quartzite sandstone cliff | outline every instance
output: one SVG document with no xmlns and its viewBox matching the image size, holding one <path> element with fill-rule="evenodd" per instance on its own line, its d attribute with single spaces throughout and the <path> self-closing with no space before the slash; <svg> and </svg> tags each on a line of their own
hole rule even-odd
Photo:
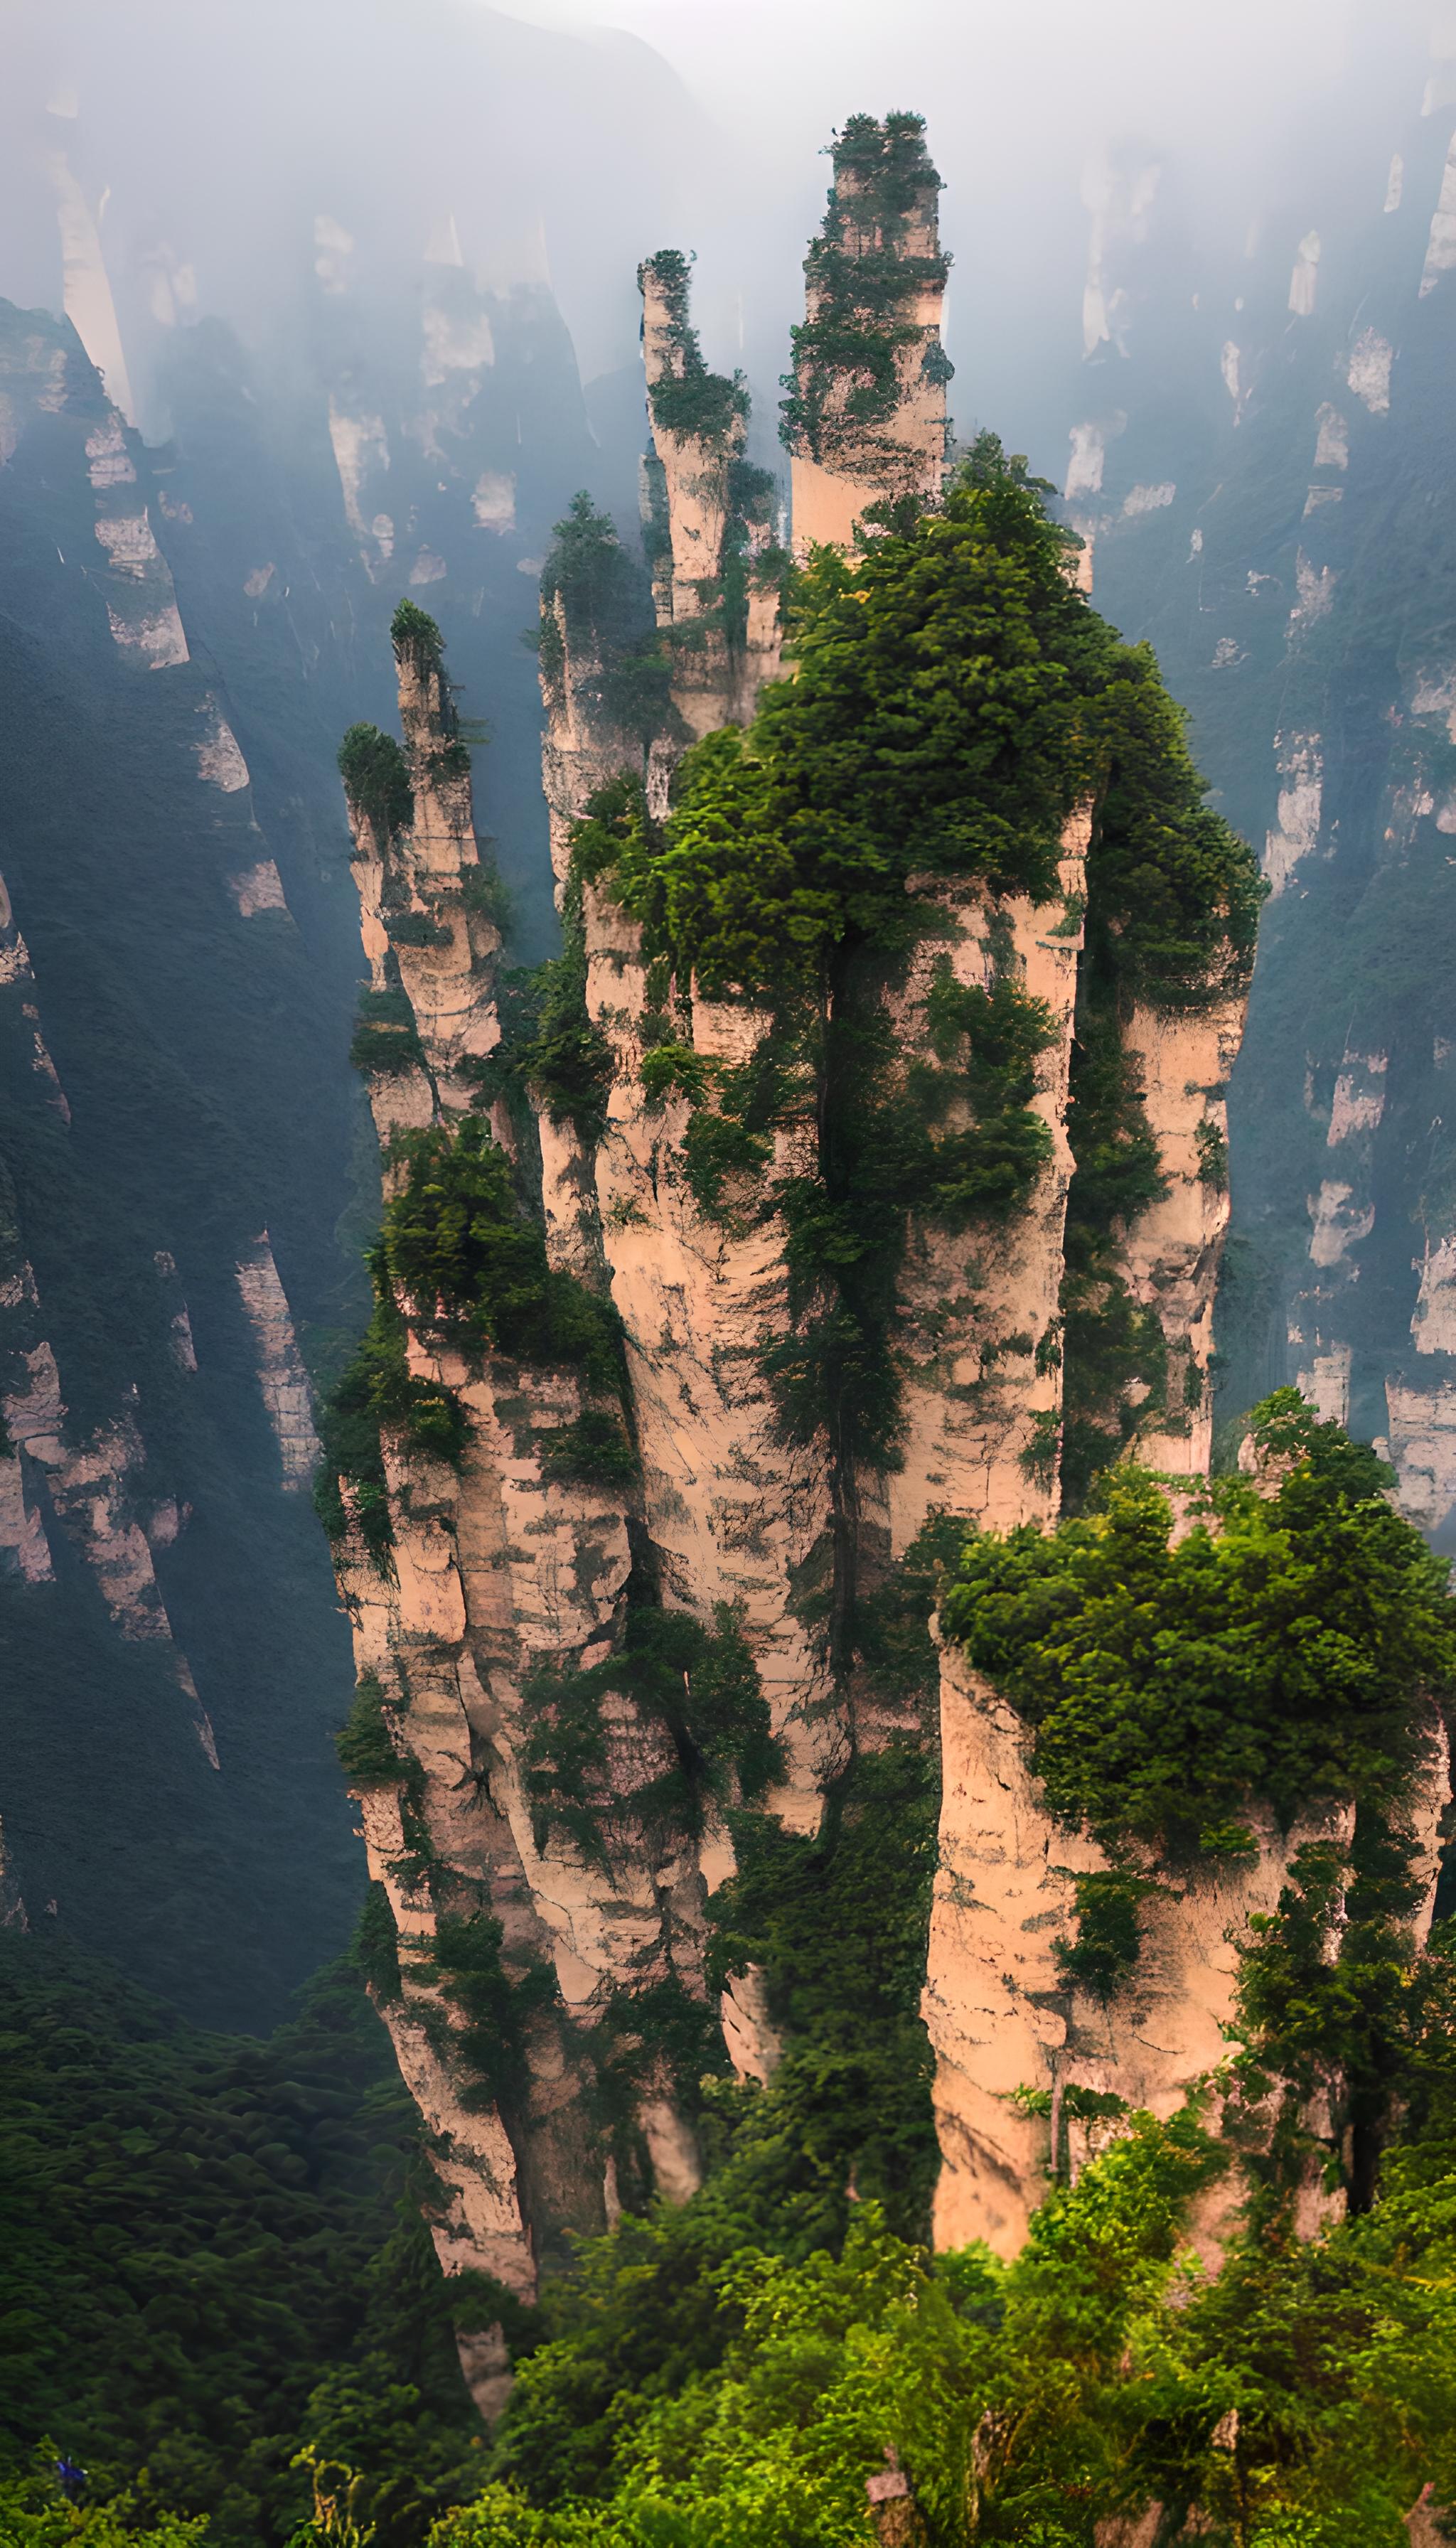
<svg viewBox="0 0 1456 2548">
<path fill-rule="evenodd" d="M 362 1673 L 379 1690 L 401 1770 L 359 1782 L 371 1863 L 398 1929 L 402 1985 L 385 2010 L 428 2124 L 444 2189 L 434 2234 L 447 2268 L 474 2264 L 527 2293 L 563 2231 L 610 2220 L 624 2184 L 681 2199 L 699 2176 L 692 2131 L 652 2027 L 665 1990 L 702 2007 L 709 1894 L 733 1870 L 729 1787 L 665 1810 L 671 1743 L 632 1667 L 634 1602 L 746 1646 L 779 1750 L 765 1809 L 810 1833 L 846 1761 L 897 1729 L 867 1689 L 848 1622 L 937 1514 L 1001 1527 L 1057 1515 L 1065 1217 L 1075 1163 L 1069 1101 L 1094 807 L 1067 820 L 1055 897 L 1044 906 L 928 876 L 909 886 L 939 906 L 937 933 L 886 1001 L 899 1070 L 928 1052 L 931 960 L 965 989 L 1011 980 L 1047 1010 L 1034 1105 L 1050 1138 L 1028 1203 L 1008 1230 L 959 1237 L 911 1218 L 893 1319 L 906 1376 L 898 1459 L 848 1457 L 829 1409 L 787 1442 L 762 1351 L 798 1317 L 781 1217 L 705 1210 L 685 1167 L 689 1097 L 641 1069 L 665 1025 L 707 1081 L 762 1054 L 773 1019 L 670 977 L 609 894 L 572 873 L 572 836 L 595 791 L 625 766 L 661 811 L 674 760 L 692 738 L 745 715 L 777 662 L 777 555 L 771 500 L 743 463 L 747 402 L 741 383 L 707 372 L 688 320 L 686 262 L 664 253 L 641 270 L 650 428 L 643 497 L 659 646 L 622 616 L 615 535 L 579 502 L 575 559 L 560 551 L 543 599 L 544 765 L 556 872 L 604 1067 L 594 1120 L 528 1079 L 525 1114 L 490 1078 L 499 1037 L 496 931 L 483 917 L 467 781 L 439 651 L 404 632 L 396 642 L 413 815 L 393 829 L 351 803 L 367 954 L 410 1056 L 370 1080 L 392 1189 L 391 1135 L 479 1118 L 482 1106 L 538 1209 L 548 1259 L 619 1318 L 636 1474 L 593 1485 L 564 1473 L 549 1445 L 594 1408 L 579 1370 L 466 1356 L 441 1344 L 432 1305 L 396 1293 L 412 1373 L 453 1390 L 470 1422 L 459 1470 L 385 1443 L 392 1551 L 381 1567 L 356 1514 L 340 1567 Z M 1028 1772 L 1024 1729 L 945 1655 L 941 1864 L 926 1989 L 944 2160 L 937 2234 L 1014 2246 L 1046 2183 L 1047 2125 L 1005 2102 L 1014 2088 L 1107 2085 L 1166 2112 L 1219 2057 L 1239 1926 L 1274 1901 L 1301 1834 L 1264 1829 L 1248 1873 L 1159 1901 L 1140 1996 L 1100 2015 L 1054 2004 L 1052 1942 L 1072 1917 L 1072 1873 L 1098 1859 L 1052 1826 Z M 934 174 L 887 198 L 859 135 L 814 250 L 789 410 L 796 546 L 849 541 L 876 500 L 938 496 L 947 440 Z M 1209 1466 L 1212 1304 L 1227 1214 L 1224 1094 L 1242 1023 L 1237 999 L 1168 1017 L 1134 1005 L 1120 1027 L 1156 1150 L 1158 1191 L 1120 1234 L 1108 1277 L 1156 1321 L 1158 1382 L 1132 1382 L 1122 1431 L 1139 1458 L 1195 1481 Z M 481 1916 L 497 1922 L 506 1984 L 530 1989 L 521 2071 L 492 2103 L 466 2053 L 469 2006 L 439 1936 Z M 815 328 L 829 299 L 853 311 L 861 256 L 870 320 L 892 314 L 893 393 L 859 426 Z M 583 1674 L 596 1714 L 588 1823 L 540 1810 L 541 1726 Z M 765 1137 L 770 1180 L 822 1175 L 816 1102 L 789 1082 Z M 734 2066 L 762 2079 L 776 2056 L 752 1969 L 725 1994 L 721 2023 Z M 657 663 L 668 678 L 645 717 L 623 673 Z"/>
</svg>

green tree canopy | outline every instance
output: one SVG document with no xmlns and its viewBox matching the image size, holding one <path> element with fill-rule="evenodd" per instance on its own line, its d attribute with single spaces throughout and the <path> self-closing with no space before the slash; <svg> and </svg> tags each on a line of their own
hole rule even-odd
<svg viewBox="0 0 1456 2548">
<path fill-rule="evenodd" d="M 776 995 L 817 983 L 832 949 L 857 943 L 901 947 L 920 925 L 906 883 L 920 871 L 981 878 L 989 891 L 1053 894 L 1059 835 L 1073 804 L 1090 793 L 1100 806 L 1093 870 L 1106 880 L 1102 926 L 1120 944 L 1124 973 L 1155 1000 L 1177 1007 L 1247 971 L 1260 893 L 1249 850 L 1202 802 L 1202 786 L 1149 651 L 1126 647 L 1067 581 L 1067 542 L 1023 470 L 983 446 L 952 484 L 942 507 L 878 532 L 856 561 L 820 551 L 796 585 L 789 637 L 796 679 L 766 687 L 752 726 L 710 734 L 685 757 L 667 824 L 651 821 L 639 787 L 579 833 L 578 860 L 647 925 L 650 943 L 715 990 Z"/>
<path fill-rule="evenodd" d="M 1174 1543 L 1170 1502 L 1154 1477 L 1129 1468 L 1109 1472 L 1096 1512 L 1047 1531 L 1037 1525 L 971 1536 L 943 1605 L 943 1627 L 1033 1728 L 1032 1762 L 1053 1813 L 1116 1845 L 1129 1835 L 1181 1851 L 1237 1848 L 1248 1798 L 1265 1798 L 1286 1823 L 1313 1803 L 1353 1796 L 1396 1803 L 1426 1751 L 1434 1703 L 1448 1699 L 1456 1674 L 1456 1628 L 1446 1591 L 1448 1567 L 1385 1499 L 1389 1471 L 1334 1424 L 1320 1424 L 1291 1392 L 1256 1410 L 1255 1429 L 1290 1465 L 1272 1496 L 1242 1478 L 1214 1485 L 1202 1520 Z"/>
</svg>

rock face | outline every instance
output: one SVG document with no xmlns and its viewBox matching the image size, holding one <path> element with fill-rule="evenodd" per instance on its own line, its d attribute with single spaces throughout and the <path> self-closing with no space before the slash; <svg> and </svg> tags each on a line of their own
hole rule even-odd
<svg viewBox="0 0 1456 2548">
<path fill-rule="evenodd" d="M 1050 1154 L 1011 1229 L 970 1248 L 936 1226 L 912 1222 L 899 1293 L 897 1329 L 908 1358 L 901 1465 L 866 1488 L 881 1503 L 890 1556 L 900 1558 L 936 1509 L 969 1515 L 992 1529 L 1055 1515 L 1058 1503 L 1056 1445 L 1061 1397 L 1061 1357 L 1048 1351 L 1058 1333 L 1066 1205 L 1073 1164 L 1067 1130 L 1069 1077 L 1091 817 L 1082 807 L 1070 817 L 1061 846 L 1058 900 L 1041 907 L 1020 896 L 996 905 L 943 883 L 926 889 L 945 910 L 946 932 L 923 945 L 904 990 L 895 1000 L 897 1034 L 908 1060 L 928 1055 L 927 1006 L 933 969 L 947 962 L 956 983 L 990 991 L 1010 946 L 1010 973 L 1029 998 L 1046 1003 L 1050 1039 L 1039 1061 L 1034 1109 L 1051 1134 Z"/>
<path fill-rule="evenodd" d="M 292 1986 L 346 1935 L 354 1878 L 327 1741 L 348 1660 L 306 1494 L 318 1448 L 299 1333 L 326 1319 L 348 1264 L 327 1233 L 348 1202 L 346 1086 L 336 1046 L 342 1017 L 287 904 L 285 872 L 309 909 L 317 871 L 287 817 L 274 831 L 238 735 L 245 722 L 215 657 L 207 670 L 166 553 L 171 455 L 149 453 L 64 320 L 0 304 L 0 568 L 7 598 L 0 644 L 8 710 L 0 782 L 6 875 L 0 894 L 0 1674 L 7 1844 L 18 1886 L 84 1945 L 116 1956 L 205 2023 L 271 2026 Z M 266 866 L 271 892 L 237 893 Z"/>
<path fill-rule="evenodd" d="M 1078 2089 L 1168 2119 L 1229 2054 L 1240 1948 L 1249 1945 L 1251 1917 L 1274 1911 L 1301 1848 L 1322 1842 L 1347 1850 L 1354 1828 L 1354 1806 L 1301 1819 L 1281 1833 L 1266 1809 L 1251 1814 L 1252 1853 L 1232 1866 L 1170 1878 L 1145 1852 L 1145 1871 L 1155 1886 L 1139 1908 L 1142 1942 L 1135 1974 L 1109 2002 L 1071 1982 L 1055 1952 L 1075 1936 L 1075 1879 L 1109 1866 L 1099 1846 L 1053 1822 L 1028 1765 L 1029 1731 L 1013 1710 L 948 1646 L 942 1662 L 943 1800 L 924 2011 L 936 2057 L 935 2097 L 942 2163 L 935 2208 L 935 2242 L 952 2247 L 979 2237 L 1004 2256 L 1016 2253 L 1051 2174 L 1074 2174 L 1097 2144 L 1099 2125 L 1077 2110 Z M 1417 1947 L 1430 1930 L 1439 1822 L 1451 1792 L 1444 1744 L 1414 1801 L 1416 1864 L 1432 1873 L 1410 1934 Z M 1201 2228 L 1209 2242 L 1243 2195 L 1236 2176 Z"/>
<path fill-rule="evenodd" d="M 778 671 L 778 602 L 772 515 L 773 482 L 745 462 L 748 402 L 741 376 L 730 380 L 707 371 L 688 319 L 686 263 L 676 251 L 664 251 L 641 267 L 644 360 L 653 450 L 644 464 L 646 529 L 651 540 L 655 612 L 671 653 L 673 705 L 690 736 L 751 717 L 759 684 Z"/>
<path fill-rule="evenodd" d="M 1002 1527 L 1058 1513 L 1065 1220 L 1074 1174 L 1071 1086 L 1095 803 L 1070 814 L 1047 903 L 913 877 L 931 920 L 909 964 L 854 992 L 889 1050 L 892 1092 L 938 1064 L 947 1014 L 1036 1019 L 1029 1104 L 1040 1147 L 1024 1205 L 1005 1226 L 909 1223 L 894 1268 L 886 1346 L 903 1366 L 902 1427 L 892 1446 L 847 1428 L 827 1388 L 786 1414 L 784 1356 L 809 1355 L 822 1301 L 794 1265 L 792 1214 L 803 1197 L 840 1209 L 833 1017 L 791 1056 L 772 1013 L 715 998 L 646 950 L 639 925 L 574 862 L 577 828 L 633 806 L 660 820 L 677 759 L 699 737 L 747 716 L 779 652 L 771 486 L 747 469 L 744 384 L 707 370 L 689 319 L 686 259 L 663 250 L 640 269 L 650 450 L 644 475 L 647 580 L 585 496 L 562 525 L 542 582 L 543 767 L 565 949 L 545 995 L 553 1026 L 520 1048 L 512 982 L 499 983 L 449 681 L 432 627 L 407 604 L 395 623 L 405 754 L 382 737 L 344 757 L 372 1000 L 359 1047 L 396 1209 L 420 1159 L 505 1153 L 551 1275 L 616 1315 L 633 1458 L 592 1481 L 556 1460 L 551 1443 L 607 1413 L 577 1368 L 461 1342 L 437 1303 L 381 1272 L 381 1315 L 402 1320 L 409 1374 L 459 1410 L 465 1446 L 453 1467 L 386 1415 L 380 1437 L 387 1547 L 362 1481 L 343 1477 L 337 1559 L 372 1743 L 353 1770 L 386 1941 L 375 1988 L 439 2159 L 435 2242 L 448 2271 L 473 2266 L 528 2293 L 567 2230 L 595 2228 L 649 2189 L 679 2200 L 698 2181 L 686 2075 L 660 2023 L 669 2005 L 700 2044 L 717 2031 L 741 2076 L 770 2076 L 778 2049 L 754 1970 L 708 2007 L 709 1895 L 735 1868 L 729 1817 L 748 1805 L 811 1836 L 847 1764 L 912 1727 L 875 1694 L 858 1643 L 861 1610 L 946 1513 Z M 946 443 L 935 177 L 913 119 L 846 128 L 824 238 L 814 246 L 785 431 L 794 453 L 795 545 L 849 545 L 869 503 L 938 493 Z M 1226 1212 L 1221 1104 L 1239 1023 L 1231 1008 L 1176 1021 L 1138 1010 L 1118 1029 L 1162 1174 L 1160 1196 L 1126 1232 L 1119 1261 L 1134 1304 L 1160 1321 L 1184 1413 L 1145 1443 L 1186 1474 L 1206 1464 L 1210 1305 Z M 964 1975 L 1007 1947 L 954 1933 L 941 1910 L 934 1973 L 948 2147 L 973 2017 L 956 2000 Z M 761 1714 L 756 1783 L 743 1751 L 704 1775 L 692 1679 L 707 1655 Z M 483 2073 L 464 1942 L 469 1933 L 515 2017 L 511 2062 Z M 997 2063 L 1024 2066 L 1016 2010 L 996 2009 Z M 947 1744 L 959 1764 L 972 1740 L 947 1698 Z M 500 2364 L 489 2346 L 470 2375 L 497 2399 Z M 1179 2021 L 1201 2048 L 1213 2019 L 1189 2007 Z M 671 1656 L 672 1703 L 643 1657 Z M 950 1136 L 975 1120 L 951 1096 Z M 1220 2005 L 1218 1973 L 1192 1995 Z M 858 327 L 864 362 L 839 360 Z"/>
</svg>

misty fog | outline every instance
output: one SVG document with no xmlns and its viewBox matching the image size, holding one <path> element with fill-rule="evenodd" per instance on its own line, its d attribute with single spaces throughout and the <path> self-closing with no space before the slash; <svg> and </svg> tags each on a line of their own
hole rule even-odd
<svg viewBox="0 0 1456 2548">
<path fill-rule="evenodd" d="M 956 265 L 947 318 L 959 425 L 988 420 L 1059 477 L 1059 385 L 1078 350 L 1087 245 L 1105 162 L 1126 145 L 1161 162 L 1164 215 L 1184 232 L 1190 268 L 1230 278 L 1251 240 L 1296 242 L 1316 219 L 1326 238 L 1384 188 L 1391 124 L 1409 110 L 1456 36 L 1421 9 L 1303 0 L 1169 10 L 1137 0 L 1092 13 L 1057 0 L 1012 11 L 935 0 L 534 0 L 506 12 L 469 0 L 225 0 L 201 10 L 177 0 L 9 0 L 0 180 L 0 292 L 27 307 L 60 302 L 55 172 L 62 161 L 98 219 L 139 422 L 154 435 L 168 423 L 156 377 L 162 331 L 177 318 L 223 317 L 251 344 L 289 343 L 318 253 L 316 223 L 338 225 L 354 241 L 353 286 L 384 305 L 409 294 L 429 241 L 452 217 L 463 259 L 485 286 L 550 280 L 588 385 L 633 365 L 638 259 L 669 240 L 697 254 L 696 311 L 708 356 L 749 370 L 765 443 L 797 301 L 802 244 L 823 200 L 825 143 L 850 112 L 924 111 L 946 188 L 943 223 Z"/>
</svg>

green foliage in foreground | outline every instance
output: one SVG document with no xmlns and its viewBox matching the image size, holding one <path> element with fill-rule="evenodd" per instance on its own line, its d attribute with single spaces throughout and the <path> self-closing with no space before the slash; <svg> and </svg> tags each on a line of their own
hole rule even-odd
<svg viewBox="0 0 1456 2548">
<path fill-rule="evenodd" d="M 688 2214 L 632 2224 L 589 2248 L 554 2336 L 523 2364 L 496 2456 L 495 2482 L 436 2531 L 437 2548 L 846 2548 L 877 2539 L 864 2488 L 893 2453 L 912 2488 L 918 2538 L 932 2548 L 998 2542 L 1092 2548 L 1102 2523 L 1161 2502 L 1172 2538 L 1196 2504 L 1214 2548 L 1299 2542 L 1306 2548 L 1404 2548 L 1403 2516 L 1428 2482 L 1447 2503 L 1456 2489 L 1456 2219 L 1448 2058 L 1445 2111 L 1431 2138 L 1401 2155 L 1376 2211 L 1306 2244 L 1280 2229 L 1237 2242 L 1222 2274 L 1210 2283 L 1182 2243 L 1190 2205 L 1225 2163 L 1191 2111 L 1162 2126 L 1146 2116 L 1038 2214 L 1027 2248 L 1007 2267 L 978 2247 L 934 2258 L 889 2234 L 876 2205 L 854 2209 L 842 2250 L 789 2254 L 751 2243 L 693 2254 Z"/>
<path fill-rule="evenodd" d="M 69 2503 L 53 2480 L 54 2451 L 43 2446 L 33 2472 L 0 2476 L 0 2548 L 201 2548 L 211 2533 L 206 2515 L 185 2519 L 123 2496 L 105 2502 Z"/>
<path fill-rule="evenodd" d="M 1285 1447 L 1293 1465 L 1272 1498 L 1242 1479 L 1216 1482 L 1208 1497 L 1216 1531 L 1201 1523 L 1172 1546 L 1169 1502 L 1150 1476 L 1124 1469 L 1107 1478 L 1098 1512 L 1045 1533 L 1038 1525 L 971 1538 L 944 1606 L 944 1627 L 1034 1729 L 1033 1764 L 1053 1813 L 1116 1848 L 1130 1836 L 1154 1843 L 1175 1857 L 1239 1851 L 1248 1797 L 1267 1799 L 1286 1823 L 1317 1802 L 1359 1796 L 1366 1813 L 1395 1806 L 1422 1755 L 1430 1706 L 1456 1686 L 1456 1624 L 1445 1587 L 1449 1567 L 1384 1500 L 1390 1472 L 1334 1424 L 1320 1424 L 1290 1391 L 1255 1411 L 1255 1432 Z"/>
<path fill-rule="evenodd" d="M 186 2548 L 159 2509 L 211 2517 L 210 2538 L 228 2548 L 285 2542 L 308 2509 L 309 2486 L 289 2463 L 308 2439 L 367 2465 L 380 2548 L 414 2538 L 478 2464 L 473 2413 L 460 2377 L 445 2291 L 418 2211 L 417 2122 L 377 2020 L 348 1966 L 330 1967 L 301 1996 L 296 2015 L 267 2043 L 200 2034 L 107 1969 L 50 1941 L 0 1932 L 0 2311 L 7 2366 L 0 2388 L 0 2466 L 17 2478 L 44 2437 L 88 2471 L 92 2498 L 125 2497 L 112 2512 L 73 2515 L 40 2490 L 15 2482 L 0 2501 L 0 2537 L 54 2548 L 73 2537 L 111 2548 L 118 2529 L 157 2530 L 157 2548 Z"/>
</svg>

